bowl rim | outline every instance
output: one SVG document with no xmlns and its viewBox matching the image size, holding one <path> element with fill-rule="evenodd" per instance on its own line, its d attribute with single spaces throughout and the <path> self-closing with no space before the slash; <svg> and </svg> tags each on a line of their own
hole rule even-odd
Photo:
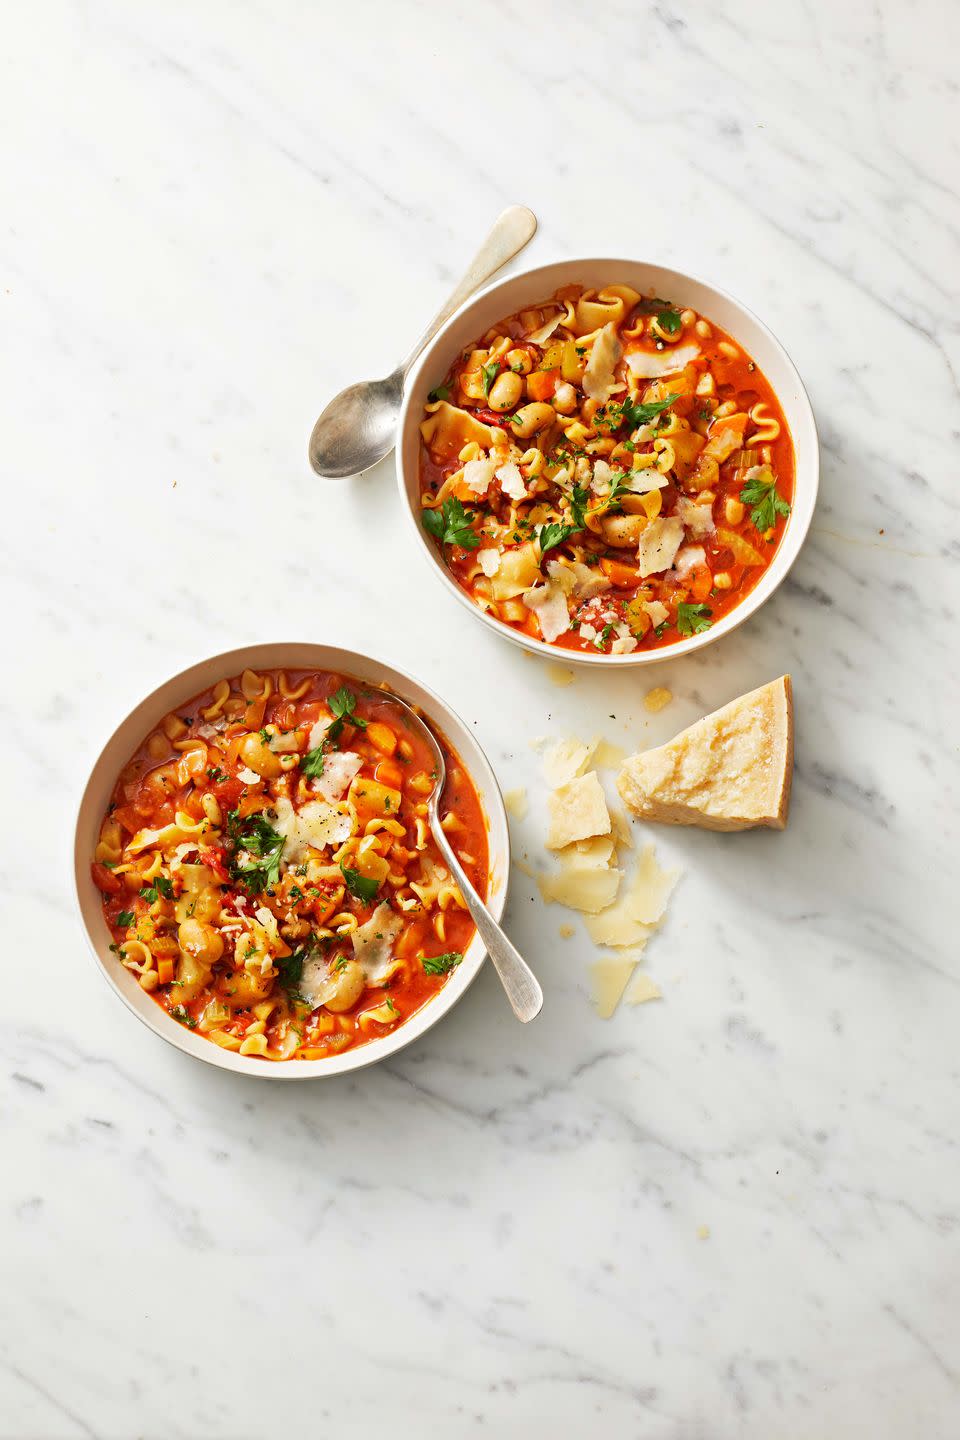
<svg viewBox="0 0 960 1440">
<path fill-rule="evenodd" d="M 107 951 L 106 942 L 94 935 L 83 896 L 105 928 L 100 897 L 90 876 L 92 820 L 98 832 L 102 814 L 95 800 L 107 772 L 108 794 L 124 761 L 114 759 L 114 750 L 129 754 L 169 710 L 202 690 L 215 672 L 227 677 L 248 668 L 329 669 L 374 687 L 382 680 L 399 696 L 421 706 L 465 765 L 480 801 L 488 838 L 488 875 L 496 877 L 492 892 L 488 881 L 487 908 L 499 923 L 506 907 L 511 876 L 511 836 L 500 784 L 481 743 L 457 712 L 419 677 L 377 657 L 356 650 L 309 641 L 254 642 L 199 659 L 160 682 L 127 711 L 100 746 L 76 800 L 71 868 L 76 912 L 94 964 L 109 988 L 147 1029 L 182 1052 L 222 1070 L 255 1079 L 286 1080 L 325 1079 L 362 1069 L 394 1056 L 437 1024 L 462 998 L 486 963 L 487 953 L 476 931 L 462 962 L 443 988 L 396 1030 L 356 1048 L 322 1060 L 264 1061 L 258 1057 L 239 1056 L 173 1021 Z M 310 658 L 310 652 L 323 651 L 327 659 Z M 303 652 L 303 664 L 291 657 L 291 652 Z M 413 692 L 401 689 L 396 680 L 413 687 Z M 283 652 L 282 658 L 269 658 L 275 652 Z M 129 735 L 139 737 L 129 746 Z"/>
<path fill-rule="evenodd" d="M 556 663 L 597 667 L 628 668 L 680 659 L 702 649 L 729 634 L 753 616 L 779 588 L 795 562 L 810 530 L 819 490 L 820 444 L 815 414 L 799 371 L 781 341 L 758 315 L 728 291 L 696 275 L 648 260 L 606 256 L 573 257 L 519 269 L 493 280 L 468 298 L 424 347 L 407 373 L 397 429 L 396 470 L 402 505 L 416 533 L 418 551 L 451 594 L 492 631 L 529 652 Z M 795 403 L 810 443 L 802 454 L 807 473 L 802 476 L 796 423 L 789 425 L 794 448 L 794 492 L 790 521 L 778 550 L 760 580 L 734 608 L 710 629 L 662 648 L 623 655 L 592 654 L 553 645 L 525 634 L 484 612 L 454 580 L 423 532 L 407 483 L 404 450 L 414 411 L 414 396 L 426 368 L 431 366 L 455 324 L 493 295 L 523 280 L 532 282 L 569 267 L 607 267 L 642 268 L 700 287 L 729 305 L 773 347 L 795 387 Z M 803 504 L 797 504 L 802 487 Z"/>
</svg>

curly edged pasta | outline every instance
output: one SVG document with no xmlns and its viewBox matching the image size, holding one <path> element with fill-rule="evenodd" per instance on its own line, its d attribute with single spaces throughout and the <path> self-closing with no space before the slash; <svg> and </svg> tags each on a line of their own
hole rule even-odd
<svg viewBox="0 0 960 1440">
<path fill-rule="evenodd" d="M 119 961 L 175 1020 L 222 1047 L 262 1060 L 319 1059 L 388 1033 L 427 1003 L 458 965 L 475 929 L 425 820 L 434 776 L 429 752 L 386 693 L 327 672 L 244 672 L 197 695 L 146 738 L 117 780 L 91 863 Z M 461 762 L 443 739 L 448 778 L 441 802 L 442 821 L 477 891 L 487 893 L 488 837 L 478 796 Z"/>
<path fill-rule="evenodd" d="M 430 393 L 421 425 L 420 484 L 421 519 L 457 582 L 491 617 L 555 646 L 614 655 L 662 647 L 709 629 L 753 588 L 774 556 L 787 524 L 793 492 L 794 456 L 788 425 L 771 386 L 744 349 L 696 311 L 641 294 L 627 285 L 609 285 L 598 291 L 568 285 L 547 301 L 506 318 L 458 356 L 442 384 Z"/>
</svg>

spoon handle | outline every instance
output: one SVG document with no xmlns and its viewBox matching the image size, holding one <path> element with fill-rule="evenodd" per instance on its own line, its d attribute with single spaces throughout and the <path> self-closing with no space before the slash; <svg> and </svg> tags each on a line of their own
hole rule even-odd
<svg viewBox="0 0 960 1440">
<path fill-rule="evenodd" d="M 431 817 L 433 835 L 458 885 L 467 907 L 499 976 L 516 1017 L 525 1023 L 535 1018 L 543 1006 L 543 994 L 538 981 L 519 953 L 493 918 L 471 883 L 439 822 L 439 817 L 435 811 Z"/>
<path fill-rule="evenodd" d="M 429 324 L 399 368 L 404 376 L 424 347 L 466 299 L 531 240 L 537 229 L 537 218 L 527 207 L 514 205 L 509 207 L 501 213 L 461 280 L 444 305 Z"/>
</svg>

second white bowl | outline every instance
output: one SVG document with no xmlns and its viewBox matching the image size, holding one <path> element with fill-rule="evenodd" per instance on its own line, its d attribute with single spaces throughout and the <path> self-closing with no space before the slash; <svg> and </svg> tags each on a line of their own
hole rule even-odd
<svg viewBox="0 0 960 1440">
<path fill-rule="evenodd" d="M 780 342 L 752 312 L 725 292 L 684 273 L 635 260 L 585 257 L 541 266 L 489 285 L 457 312 L 422 353 L 408 377 L 398 426 L 397 465 L 401 495 L 416 534 L 415 543 L 452 596 L 483 624 L 527 650 L 553 660 L 602 667 L 628 667 L 657 663 L 686 655 L 716 641 L 748 619 L 777 589 L 796 559 L 811 523 L 819 484 L 819 445 L 814 415 L 800 376 Z M 622 655 L 593 654 L 544 643 L 494 618 L 476 605 L 451 575 L 422 526 L 419 484 L 420 424 L 429 391 L 443 380 L 456 355 L 493 325 L 521 309 L 543 303 L 562 285 L 578 284 L 594 288 L 616 283 L 627 283 L 643 294 L 663 295 L 679 306 L 690 306 L 727 331 L 752 356 L 773 387 L 789 424 L 795 450 L 795 481 L 792 511 L 781 544 L 763 576 L 735 607 L 707 631 L 664 647 Z"/>
</svg>

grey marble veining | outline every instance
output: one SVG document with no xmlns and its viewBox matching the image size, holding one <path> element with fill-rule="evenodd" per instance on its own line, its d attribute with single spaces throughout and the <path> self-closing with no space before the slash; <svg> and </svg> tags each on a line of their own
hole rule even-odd
<svg viewBox="0 0 960 1440">
<path fill-rule="evenodd" d="M 58 0 L 8 17 L 3 64 L 0 395 L 8 677 L 0 702 L 6 752 L 2 865 L 5 955 L 0 1434 L 4 1437 L 249 1437 L 296 1428 L 358 1440 L 390 1433 L 721 1440 L 955 1436 L 960 1425 L 957 901 L 958 784 L 958 259 L 956 7 L 881 3 L 493 5 L 123 4 Z M 658 853 L 685 872 L 648 962 L 666 1000 L 600 1023 L 588 1005 L 588 951 L 517 872 L 507 915 L 514 938 L 542 974 L 548 1004 L 534 1027 L 517 1027 L 488 972 L 444 1023 L 396 1060 L 350 1079 L 295 1088 L 235 1080 L 175 1054 L 134 1023 L 93 972 L 74 916 L 67 875 L 73 803 L 105 735 L 141 694 L 188 661 L 235 643 L 301 636 L 369 648 L 420 674 L 473 722 L 505 786 L 529 786 L 531 815 L 515 827 L 518 852 L 538 856 L 543 818 L 532 735 L 601 729 L 620 744 L 655 743 L 733 695 L 789 669 L 796 683 L 798 752 L 793 814 L 784 835 L 658 834 Z M 583 675 L 567 690 L 449 604 L 409 545 L 390 460 L 359 481 L 322 485 L 305 466 L 306 435 L 322 402 L 346 381 L 386 371 L 420 329 L 497 211 L 518 199 L 541 217 L 530 263 L 577 253 L 635 254 L 705 275 L 761 313 L 793 355 L 814 401 L 823 445 L 822 499 L 792 577 L 757 617 L 712 649 L 634 677 Z M 655 717 L 640 702 L 651 685 L 668 684 L 676 700 Z"/>
</svg>

